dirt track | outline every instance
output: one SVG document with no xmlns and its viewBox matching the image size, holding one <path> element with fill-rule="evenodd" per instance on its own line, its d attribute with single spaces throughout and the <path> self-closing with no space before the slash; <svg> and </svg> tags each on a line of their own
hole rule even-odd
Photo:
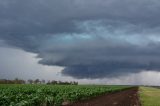
<svg viewBox="0 0 160 106">
<path fill-rule="evenodd" d="M 136 87 L 131 89 L 130 89 L 115 93 L 107 94 L 100 96 L 94 98 L 89 100 L 84 101 L 80 101 L 75 103 L 69 106 L 140 106 L 139 99 L 138 101 L 138 96 L 137 91 L 138 93 L 138 87 Z"/>
</svg>

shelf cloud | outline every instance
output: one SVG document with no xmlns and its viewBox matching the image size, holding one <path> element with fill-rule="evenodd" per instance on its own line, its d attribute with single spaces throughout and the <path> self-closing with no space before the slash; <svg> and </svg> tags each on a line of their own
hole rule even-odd
<svg viewBox="0 0 160 106">
<path fill-rule="evenodd" d="M 160 16 L 159 12 L 160 8 L 160 1 L 156 0 L 140 0 L 142 1 L 134 0 L 135 1 L 127 0 L 79 0 L 32 0 L 34 1 L 26 0 L 13 0 L 15 1 L 6 0 L 4 1 L 0 1 L 0 40 L 1 40 L 11 47 L 15 47 L 32 53 L 36 53 L 38 58 L 40 58 L 39 64 L 54 66 L 62 66 L 66 68 L 62 72 L 63 75 L 70 76 L 79 79 L 87 78 L 91 79 L 98 78 L 113 77 L 130 74 L 131 73 L 137 73 L 146 70 L 160 71 L 160 20 Z"/>
</svg>

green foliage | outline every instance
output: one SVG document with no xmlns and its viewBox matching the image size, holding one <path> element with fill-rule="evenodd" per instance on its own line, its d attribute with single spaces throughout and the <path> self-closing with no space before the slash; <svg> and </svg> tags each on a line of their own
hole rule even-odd
<svg viewBox="0 0 160 106">
<path fill-rule="evenodd" d="M 126 86 L 111 86 L 93 85 L 77 85 L 79 86 L 73 85 L 0 85 L 0 106 L 60 106 L 62 103 L 67 101 L 72 102 L 79 100 L 90 99 L 88 98 L 94 97 L 100 95 L 104 93 L 111 92 L 119 91 L 130 87 Z"/>
</svg>

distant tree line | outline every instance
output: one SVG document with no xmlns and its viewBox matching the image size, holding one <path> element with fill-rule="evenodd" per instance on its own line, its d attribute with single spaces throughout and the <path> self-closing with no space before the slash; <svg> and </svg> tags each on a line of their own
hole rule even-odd
<svg viewBox="0 0 160 106">
<path fill-rule="evenodd" d="M 27 82 L 25 80 L 21 80 L 21 79 L 16 78 L 13 80 L 1 79 L 0 80 L 0 84 L 25 84 Z"/>
<path fill-rule="evenodd" d="M 65 82 L 61 81 L 51 80 L 48 81 L 36 79 L 34 80 L 30 79 L 26 81 L 27 80 L 23 80 L 21 79 L 15 78 L 14 80 L 0 79 L 0 84 L 41 84 L 56 85 L 78 85 L 78 82 L 73 81 L 67 82 L 69 81 L 63 81 Z"/>
<path fill-rule="evenodd" d="M 65 81 L 66 82 L 51 80 L 53 81 L 49 81 L 45 84 L 47 84 L 60 85 L 78 85 L 78 82 L 72 81 L 69 82 Z"/>
</svg>

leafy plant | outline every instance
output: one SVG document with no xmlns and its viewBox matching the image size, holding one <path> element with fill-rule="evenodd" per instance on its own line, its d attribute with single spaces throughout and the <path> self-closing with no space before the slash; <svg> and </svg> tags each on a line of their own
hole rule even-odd
<svg viewBox="0 0 160 106">
<path fill-rule="evenodd" d="M 0 106 L 60 106 L 62 103 L 67 102 L 69 103 L 74 102 L 78 100 L 82 100 L 87 99 L 100 95 L 104 93 L 110 92 L 114 92 L 129 88 L 129 86 L 114 86 L 96 85 L 0 85 Z"/>
</svg>

